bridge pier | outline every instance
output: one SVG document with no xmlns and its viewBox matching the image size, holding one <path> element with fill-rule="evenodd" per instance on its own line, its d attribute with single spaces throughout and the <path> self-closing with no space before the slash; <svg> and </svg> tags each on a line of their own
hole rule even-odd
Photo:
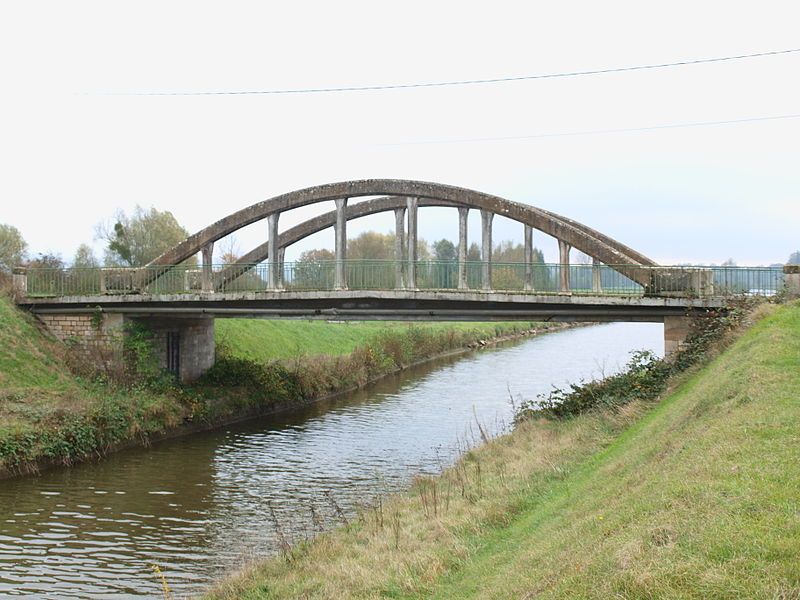
<svg viewBox="0 0 800 600">
<path fill-rule="evenodd" d="M 668 358 L 683 347 L 691 331 L 692 318 L 685 316 L 664 316 L 664 343 L 665 357 Z"/>
<path fill-rule="evenodd" d="M 533 228 L 529 225 L 525 224 L 524 227 L 524 281 L 524 291 L 531 291 L 534 289 L 533 274 Z"/>
<path fill-rule="evenodd" d="M 492 261 L 492 222 L 494 214 L 493 212 L 481 209 L 482 236 L 481 257 L 482 261 L 482 288 L 486 291 L 490 291 L 492 287 L 491 277 Z"/>
<path fill-rule="evenodd" d="M 458 257 L 458 289 L 468 289 L 467 270 L 467 249 L 468 240 L 467 236 L 468 228 L 468 220 L 469 208 L 463 207 L 458 207 L 459 221 L 459 234 Z"/>
<path fill-rule="evenodd" d="M 783 267 L 784 279 L 784 287 L 786 295 L 788 299 L 795 299 L 800 298 L 800 265 L 794 264 L 790 264 Z"/>
<path fill-rule="evenodd" d="M 122 372 L 125 366 L 125 338 L 132 324 L 141 324 L 149 333 L 153 355 L 161 368 L 173 372 L 181 382 L 192 382 L 204 374 L 215 362 L 214 316 L 195 316 L 174 318 L 166 317 L 133 317 L 120 313 L 94 312 L 62 312 L 37 313 L 37 318 L 54 337 L 67 344 L 71 353 L 86 369 L 104 372 Z"/>
<path fill-rule="evenodd" d="M 416 276 L 418 249 L 418 235 L 417 231 L 418 215 L 418 198 L 410 196 L 407 200 L 408 226 L 407 231 L 407 261 L 406 284 L 409 289 L 416 289 Z"/>
<path fill-rule="evenodd" d="M 570 260 L 569 256 L 571 248 L 571 245 L 564 241 L 559 239 L 558 241 L 559 251 L 559 268 L 560 290 L 563 293 L 570 293 Z"/>
<path fill-rule="evenodd" d="M 394 210 L 395 216 L 395 289 L 403 289 L 405 286 L 403 269 L 405 256 L 404 254 L 405 232 L 404 233 L 405 208 L 397 208 Z"/>
<path fill-rule="evenodd" d="M 335 234 L 335 281 L 334 288 L 338 290 L 342 290 L 347 288 L 346 273 L 346 248 L 347 244 L 346 223 L 347 222 L 345 212 L 347 205 L 347 198 L 340 198 L 335 200 L 336 211 Z"/>
</svg>

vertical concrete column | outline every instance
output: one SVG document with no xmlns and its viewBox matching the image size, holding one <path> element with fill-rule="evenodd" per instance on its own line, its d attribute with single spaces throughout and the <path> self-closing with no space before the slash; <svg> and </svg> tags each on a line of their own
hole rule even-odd
<svg viewBox="0 0 800 600">
<path fill-rule="evenodd" d="M 800 298 L 800 265 L 796 264 L 791 264 L 783 266 L 784 280 L 784 288 L 787 299 L 793 299 Z"/>
<path fill-rule="evenodd" d="M 278 230 L 280 213 L 275 212 L 267 216 L 268 232 L 268 289 L 280 289 L 282 286 L 282 265 L 280 259 L 280 251 L 278 245 L 279 235 Z"/>
<path fill-rule="evenodd" d="M 347 288 L 346 273 L 346 248 L 347 244 L 346 225 L 346 217 L 345 212 L 347 204 L 347 198 L 335 199 L 336 212 L 335 235 L 335 257 L 336 261 L 335 268 L 335 279 L 334 288 L 340 290 Z"/>
<path fill-rule="evenodd" d="M 558 240 L 559 248 L 559 262 L 560 266 L 559 270 L 560 280 L 560 291 L 567 294 L 570 290 L 570 279 L 569 274 L 570 262 L 569 255 L 571 248 L 569 244 L 561 240 Z"/>
<path fill-rule="evenodd" d="M 405 208 L 397 208 L 394 210 L 395 218 L 395 247 L 394 251 L 395 257 L 395 289 L 404 289 L 404 268 L 403 270 L 405 255 L 404 251 L 405 237 Z"/>
<path fill-rule="evenodd" d="M 408 219 L 407 244 L 407 287 L 411 289 L 416 289 L 417 246 L 417 217 L 418 199 L 415 197 L 408 197 L 407 202 Z"/>
<path fill-rule="evenodd" d="M 687 338 L 690 335 L 692 318 L 684 316 L 668 316 L 664 318 L 664 339 L 665 357 L 668 358 L 683 347 Z"/>
<path fill-rule="evenodd" d="M 15 298 L 23 298 L 27 296 L 27 270 L 23 267 L 14 267 L 12 273 L 12 283 L 13 293 Z"/>
<path fill-rule="evenodd" d="M 598 294 L 602 293 L 601 274 L 601 263 L 598 258 L 593 258 L 592 267 L 592 292 Z"/>
<path fill-rule="evenodd" d="M 481 257 L 482 263 L 482 288 L 485 290 L 491 290 L 491 272 L 492 250 L 492 222 L 494 213 L 481 209 L 482 237 Z"/>
<path fill-rule="evenodd" d="M 458 207 L 459 221 L 459 234 L 458 257 L 458 289 L 468 289 L 467 274 L 467 249 L 468 239 L 467 235 L 468 231 L 468 220 L 469 208 L 465 207 Z"/>
<path fill-rule="evenodd" d="M 534 287 L 533 284 L 533 228 L 525 223 L 524 228 L 524 291 L 532 291 Z"/>
<path fill-rule="evenodd" d="M 101 294 L 106 294 L 107 290 L 106 269 L 101 267 L 99 270 L 99 289 Z"/>
<path fill-rule="evenodd" d="M 201 291 L 205 293 L 213 292 L 212 266 L 213 262 L 213 250 L 214 244 L 212 241 L 201 248 L 202 261 L 201 280 Z"/>
</svg>

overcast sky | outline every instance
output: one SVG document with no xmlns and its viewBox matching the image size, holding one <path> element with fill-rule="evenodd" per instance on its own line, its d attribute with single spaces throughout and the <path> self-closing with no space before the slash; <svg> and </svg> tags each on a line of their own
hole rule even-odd
<svg viewBox="0 0 800 600">
<path fill-rule="evenodd" d="M 191 233 L 240 208 L 287 191 L 332 181 L 380 177 L 418 179 L 469 187 L 558 212 L 597 228 L 664 264 L 683 262 L 710 263 L 732 258 L 742 265 L 783 262 L 800 244 L 800 118 L 695 127 L 483 141 L 464 140 L 570 133 L 800 114 L 800 53 L 717 63 L 579 77 L 451 87 L 336 93 L 269 95 L 149 96 L 134 93 L 264 90 L 374 85 L 520 76 L 670 62 L 800 48 L 800 9 L 795 2 L 405 2 L 136 2 L 3 2 L 0 11 L 0 48 L 3 92 L 0 122 L 0 221 L 18 226 L 34 252 L 55 251 L 70 259 L 79 243 L 93 241 L 95 223 L 138 204 L 169 210 Z M 420 215 L 420 235 L 430 240 L 457 236 L 457 218 L 453 209 L 428 209 Z M 266 222 L 237 235 L 241 253 L 266 239 Z M 352 223 L 350 235 L 368 228 L 390 231 L 391 217 L 377 216 Z M 521 225 L 495 220 L 495 239 L 522 239 Z M 289 260 L 308 247 L 332 246 L 332 232 L 316 235 L 286 254 Z M 282 229 L 333 204 L 282 216 Z M 541 233 L 535 241 L 554 261 L 556 245 Z M 471 217 L 470 235 L 478 240 L 478 214 Z"/>
</svg>

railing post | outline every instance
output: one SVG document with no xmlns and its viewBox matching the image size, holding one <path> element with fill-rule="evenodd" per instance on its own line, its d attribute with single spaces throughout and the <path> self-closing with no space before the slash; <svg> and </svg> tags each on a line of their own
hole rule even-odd
<svg viewBox="0 0 800 600">
<path fill-rule="evenodd" d="M 346 216 L 345 212 L 347 204 L 347 198 L 340 198 L 335 200 L 336 212 L 335 235 L 335 277 L 334 288 L 338 290 L 343 290 L 347 288 L 346 271 L 346 248 L 347 244 L 346 223 Z"/>
<path fill-rule="evenodd" d="M 214 243 L 212 242 L 202 247 L 201 251 L 202 259 L 201 284 L 201 291 L 205 293 L 213 292 L 212 270 L 213 250 Z"/>
<path fill-rule="evenodd" d="M 278 243 L 279 238 L 278 231 L 278 225 L 280 213 L 275 212 L 267 216 L 268 228 L 268 288 L 274 290 L 282 288 L 282 268 Z"/>
<path fill-rule="evenodd" d="M 99 271 L 99 292 L 103 295 L 107 294 L 107 286 L 106 273 L 106 269 L 100 266 Z"/>
<path fill-rule="evenodd" d="M 602 294 L 601 268 L 601 264 L 598 258 L 593 258 L 592 267 L 592 292 L 598 294 Z"/>
<path fill-rule="evenodd" d="M 492 251 L 492 222 L 494 213 L 481 208 L 482 236 L 482 246 L 481 250 L 482 270 L 482 288 L 485 290 L 491 290 L 491 273 Z"/>
<path fill-rule="evenodd" d="M 570 293 L 570 278 L 569 267 L 570 269 L 569 254 L 572 247 L 566 242 L 560 239 L 558 240 L 559 250 L 560 291 L 563 293 Z"/>
<path fill-rule="evenodd" d="M 411 289 L 416 289 L 417 247 L 417 216 L 418 200 L 415 196 L 407 198 L 408 220 L 407 243 L 407 287 Z"/>
<path fill-rule="evenodd" d="M 458 258 L 458 289 L 468 289 L 467 274 L 467 248 L 468 240 L 467 236 L 468 230 L 468 220 L 469 208 L 465 207 L 458 207 L 459 219 L 459 235 Z"/>
<path fill-rule="evenodd" d="M 784 279 L 784 289 L 788 299 L 800 298 L 800 264 L 788 264 L 783 267 Z"/>
<path fill-rule="evenodd" d="M 27 270 L 23 267 L 15 267 L 12 271 L 12 283 L 13 293 L 15 298 L 23 298 L 27 296 Z"/>
<path fill-rule="evenodd" d="M 530 225 L 524 224 L 524 291 L 531 291 L 534 289 L 533 280 L 533 229 Z"/>
<path fill-rule="evenodd" d="M 405 256 L 404 254 L 405 234 L 404 230 L 405 208 L 398 208 L 394 209 L 395 219 L 395 289 L 404 289 L 404 275 L 403 270 Z"/>
</svg>

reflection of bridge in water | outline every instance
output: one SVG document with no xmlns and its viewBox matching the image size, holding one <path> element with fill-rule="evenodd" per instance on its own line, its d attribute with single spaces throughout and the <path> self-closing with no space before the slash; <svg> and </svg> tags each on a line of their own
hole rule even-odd
<svg viewBox="0 0 800 600">
<path fill-rule="evenodd" d="M 184 240 L 145 267 L 134 269 L 78 269 L 17 271 L 16 280 L 18 301 L 36 313 L 56 335 L 106 344 L 108 331 L 130 319 L 145 320 L 154 332 L 165 365 L 178 371 L 184 380 L 198 376 L 213 362 L 213 318 L 225 316 L 359 319 L 476 320 L 536 319 L 598 321 L 609 320 L 664 321 L 667 352 L 673 351 L 688 332 L 687 309 L 699 314 L 722 311 L 733 294 L 775 294 L 782 288 L 783 276 L 781 269 L 739 268 L 664 267 L 610 237 L 577 222 L 548 211 L 471 190 L 445 185 L 403 180 L 364 180 L 324 185 L 277 196 L 234 213 Z M 453 262 L 419 260 L 417 254 L 418 210 L 429 206 L 456 208 L 459 225 L 458 256 Z M 382 212 L 395 213 L 395 259 L 390 261 L 347 260 L 347 221 Z M 259 220 L 267 220 L 268 239 L 234 264 L 212 265 L 213 243 Z M 524 259 L 522 263 L 497 263 L 492 260 L 492 222 L 496 214 L 523 225 Z M 335 260 L 285 263 L 285 248 L 331 226 L 335 232 Z M 285 211 L 332 200 L 336 209 L 279 232 L 279 218 Z M 559 262 L 551 265 L 534 262 L 534 229 L 558 240 Z M 481 211 L 481 261 L 467 261 L 467 220 L 470 209 Z M 572 247 L 591 257 L 591 264 L 569 264 Z M 197 270 L 180 264 L 200 252 L 203 264 Z M 87 330 L 87 322 L 98 322 L 96 314 L 104 314 L 102 327 Z"/>
</svg>

